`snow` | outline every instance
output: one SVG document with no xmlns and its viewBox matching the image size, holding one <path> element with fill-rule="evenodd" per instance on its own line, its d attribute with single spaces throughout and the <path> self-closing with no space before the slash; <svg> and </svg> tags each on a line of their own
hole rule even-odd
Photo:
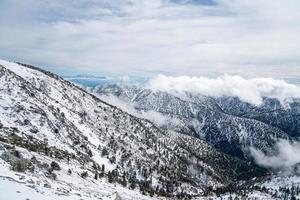
<svg viewBox="0 0 300 200">
<path fill-rule="evenodd" d="M 287 176 L 273 176 L 271 179 L 271 180 L 266 181 L 261 185 L 264 186 L 267 188 L 278 189 L 281 187 L 285 187 L 300 186 L 300 176 L 293 175 L 289 175 Z"/>
<path fill-rule="evenodd" d="M 12 71 L 18 75 L 25 78 L 32 78 L 36 76 L 33 73 L 34 71 L 28 68 L 23 67 L 16 63 L 10 62 L 3 60 L 0 59 L 0 65 L 5 66 L 5 68 L 6 68 Z"/>
<path fill-rule="evenodd" d="M 105 180 L 95 180 L 83 179 L 75 173 L 80 170 L 80 167 L 74 163 L 70 165 L 66 163 L 60 163 L 62 170 L 57 173 L 58 180 L 51 180 L 39 175 L 35 175 L 19 173 L 14 172 L 9 169 L 9 165 L 0 158 L 0 199 L 7 200 L 5 199 L 16 200 L 22 199 L 39 200 L 76 200 L 74 199 L 87 200 L 100 199 L 115 200 L 116 193 L 124 200 L 135 200 L 164 199 L 162 198 L 152 198 L 147 196 L 141 195 L 138 191 L 126 189 L 119 185 L 110 184 Z M 72 176 L 66 174 L 66 169 L 71 168 L 73 172 Z M 46 183 L 51 187 L 45 186 Z M 42 157 L 38 157 L 39 160 Z"/>
<path fill-rule="evenodd" d="M 160 156 L 162 152 L 169 150 L 168 156 L 164 157 L 165 163 L 172 157 L 173 150 L 177 148 L 190 158 L 193 164 L 198 164 L 210 172 L 217 173 L 216 167 L 198 159 L 185 149 L 180 149 L 177 142 L 182 140 L 184 143 L 190 139 L 199 146 L 190 146 L 196 149 L 195 153 L 199 156 L 210 153 L 209 146 L 204 142 L 178 133 L 174 131 L 164 132 L 160 131 L 150 123 L 142 120 L 138 121 L 130 115 L 115 108 L 111 107 L 100 101 L 95 101 L 92 97 L 78 88 L 59 79 L 54 78 L 37 70 L 30 69 L 11 62 L 0 60 L 0 64 L 21 77 L 21 79 L 10 72 L 0 79 L 0 120 L 4 127 L 18 127 L 18 136 L 27 135 L 34 136 L 35 139 L 43 140 L 47 139 L 49 145 L 71 153 L 77 153 L 81 145 L 74 145 L 74 139 L 92 151 L 92 160 L 100 165 L 104 164 L 106 170 L 114 170 L 118 164 L 112 164 L 106 157 L 102 157 L 98 147 L 104 148 L 110 139 L 122 141 L 118 145 L 135 153 L 130 158 L 133 163 L 137 160 L 152 165 L 151 157 Z M 153 199 L 165 199 L 154 197 L 144 196 L 137 190 L 131 190 L 120 185 L 110 183 L 104 178 L 97 180 L 93 179 L 92 162 L 81 164 L 76 159 L 69 161 L 65 159 L 58 160 L 53 157 L 33 152 L 17 147 L 18 151 L 22 153 L 23 157 L 29 159 L 34 156 L 41 162 L 49 164 L 53 161 L 60 163 L 61 171 L 54 171 L 58 178 L 54 180 L 46 177 L 41 169 L 36 168 L 34 173 L 17 173 L 12 171 L 7 163 L 0 159 L 0 199 L 44 199 L 48 200 L 73 199 L 115 199 L 119 195 L 123 200 L 136 199 L 144 200 Z M 205 173 L 199 173 L 197 167 L 187 166 L 191 179 L 198 176 L 198 180 L 202 184 L 221 186 L 221 183 Z M 290 185 L 294 183 L 300 184 L 300 177 L 276 178 L 263 184 L 269 188 L 277 188 L 281 185 Z M 239 130 L 236 134 L 242 140 L 253 139 L 254 133 L 247 131 L 248 126 L 238 126 L 234 131 L 230 125 L 227 137 L 232 137 L 229 133 Z M 156 139 L 168 147 L 160 146 L 158 151 L 148 147 L 144 142 L 144 135 L 148 130 Z M 189 120 L 189 122 L 197 131 L 201 129 L 209 118 L 204 117 L 199 120 Z M 195 115 L 202 112 L 202 110 L 196 110 L 196 105 L 188 104 L 187 110 L 182 110 L 182 116 L 189 115 L 190 111 Z M 249 196 L 260 199 L 270 199 L 267 194 L 254 192 Z M 172 105 L 166 104 L 176 112 L 185 102 L 180 101 Z M 230 119 L 227 114 L 224 118 L 235 125 L 243 122 L 238 118 Z M 19 85 L 26 83 L 29 90 L 35 93 L 33 98 Z M 161 174 L 153 173 L 153 186 L 160 185 L 158 178 Z M 191 186 L 184 182 L 179 190 L 190 190 Z M 256 135 L 265 134 L 264 126 L 261 125 Z M 90 176 L 84 179 L 80 175 L 84 171 L 88 172 Z M 118 159 L 123 155 L 117 150 L 113 155 Z M 152 106 L 159 111 L 164 107 L 158 104 Z M 36 127 L 40 132 L 34 134 L 29 130 Z M 222 129 L 221 119 L 216 119 L 219 129 Z M 53 127 L 59 127 L 59 133 L 53 132 Z M 178 118 L 178 123 L 185 123 L 182 118 Z M 26 119 L 31 121 L 26 125 L 22 124 Z M 17 106 L 22 106 L 21 111 L 16 111 Z M 197 188 L 198 194 L 202 192 L 202 188 Z M 139 179 L 143 179 L 142 175 L 136 174 Z M 67 174 L 70 168 L 73 175 Z M 223 199 L 230 198 L 226 193 Z M 5 136 L 5 132 L 0 131 L 0 134 Z M 132 135 L 127 138 L 124 133 Z M 62 121 L 61 113 L 65 114 Z M 169 98 L 163 100 L 169 101 Z"/>
<path fill-rule="evenodd" d="M 87 145 L 92 151 L 93 155 L 92 159 L 100 165 L 104 163 L 106 171 L 116 169 L 116 165 L 111 163 L 106 157 L 102 157 L 100 151 L 96 149 L 99 145 L 104 148 L 108 139 L 112 134 L 116 134 L 120 135 L 124 132 L 128 132 L 134 128 L 129 126 L 119 133 L 115 133 L 115 125 L 113 115 L 118 114 L 124 121 L 119 124 L 123 127 L 130 121 L 130 117 L 125 115 L 121 112 L 117 112 L 103 103 L 95 101 L 90 95 L 83 95 L 84 92 L 73 86 L 67 84 L 61 80 L 49 76 L 37 70 L 32 69 L 10 62 L 0 60 L 0 65 L 5 66 L 4 70 L 5 76 L 0 77 L 0 118 L 4 128 L 17 127 L 19 131 L 15 133 L 20 136 L 29 135 L 41 140 L 47 139 L 49 146 L 54 146 L 59 149 L 74 153 L 77 147 L 74 147 L 69 138 L 70 134 L 81 137 L 85 136 Z M 150 199 L 138 192 L 127 189 L 119 185 L 114 185 L 107 182 L 106 178 L 101 179 L 96 182 L 93 177 L 93 172 L 89 171 L 92 166 L 83 166 L 79 163 L 74 161 L 69 162 L 56 160 L 52 158 L 17 147 L 17 150 L 22 153 L 23 158 L 29 159 L 34 155 L 40 162 L 50 164 L 53 160 L 59 163 L 61 170 L 56 172 L 57 180 L 53 180 L 46 177 L 41 169 L 35 168 L 35 173 L 30 173 L 20 174 L 11 171 L 9 165 L 0 159 L 1 195 L 1 199 L 19 199 L 20 195 L 25 198 L 36 199 L 94 199 L 98 198 L 109 199 L 117 192 L 124 199 Z M 80 174 L 87 170 L 90 176 L 86 179 L 81 178 Z M 82 119 L 79 114 L 84 112 L 88 113 L 83 124 Z M 60 123 L 58 116 L 64 113 L 64 122 Z M 31 133 L 30 128 L 37 127 L 38 133 Z M 53 126 L 60 128 L 58 134 L 53 131 Z M 22 107 L 18 112 L 14 112 L 18 104 Z M 31 92 L 38 91 L 31 97 L 27 90 Z M 68 175 L 68 169 L 72 169 L 72 175 Z M 7 133 L 0 131 L 1 135 L 6 136 Z M 51 185 L 51 188 L 44 187 L 44 184 Z M 29 120 L 28 124 L 23 124 L 24 120 Z M 105 134 L 100 134 L 100 130 L 105 130 Z M 102 120 L 105 117 L 114 121 Z M 28 181 L 34 183 L 29 186 Z M 25 88 L 19 86 L 25 84 Z M 7 189 L 10 193 L 4 193 Z M 6 71 L 5 68 L 13 72 Z M 134 150 L 137 146 L 132 146 Z M 140 156 L 138 152 L 135 156 Z M 105 112 L 103 109 L 109 109 Z M 20 77 L 15 76 L 16 73 Z M 23 177 L 21 181 L 19 177 Z"/>
</svg>

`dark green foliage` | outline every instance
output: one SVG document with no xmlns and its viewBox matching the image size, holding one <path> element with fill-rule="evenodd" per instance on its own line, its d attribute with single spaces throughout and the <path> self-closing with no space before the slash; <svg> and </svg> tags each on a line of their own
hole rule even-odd
<svg viewBox="0 0 300 200">
<path fill-rule="evenodd" d="M 130 187 L 129 185 L 130 189 L 133 189 L 134 190 L 137 186 L 136 180 L 130 180 Z"/>
<path fill-rule="evenodd" d="M 30 132 L 35 134 L 39 132 L 37 129 L 30 129 Z"/>
<path fill-rule="evenodd" d="M 121 180 L 119 178 L 119 173 L 117 169 L 115 169 L 111 171 L 108 171 L 107 176 L 108 180 L 110 183 L 117 182 L 121 183 Z"/>
<path fill-rule="evenodd" d="M 91 150 L 89 148 L 88 153 L 89 157 L 92 157 L 93 155 Z"/>
<path fill-rule="evenodd" d="M 109 161 L 113 164 L 117 163 L 116 162 L 116 158 L 117 157 L 113 156 L 109 158 Z"/>
<path fill-rule="evenodd" d="M 97 180 L 98 180 L 98 176 L 99 176 L 97 171 L 95 171 L 94 179 Z"/>
<path fill-rule="evenodd" d="M 126 176 L 124 174 L 122 177 L 121 184 L 124 186 L 122 187 L 127 187 L 127 183 Z"/>
<path fill-rule="evenodd" d="M 57 171 L 61 170 L 61 169 L 58 163 L 54 161 L 52 161 L 50 165 L 51 166 L 51 170 L 54 171 L 55 170 L 59 170 Z"/>
<path fill-rule="evenodd" d="M 107 148 L 103 147 L 102 151 L 101 152 L 101 156 L 103 157 L 108 155 L 108 151 Z"/>
<path fill-rule="evenodd" d="M 30 158 L 31 163 L 36 164 L 38 162 L 35 156 L 32 156 L 31 160 Z"/>
<path fill-rule="evenodd" d="M 83 178 L 87 178 L 88 177 L 88 173 L 89 172 L 86 171 L 82 172 L 80 176 Z"/>
<path fill-rule="evenodd" d="M 97 165 L 99 164 L 96 164 L 94 161 L 93 163 L 93 167 L 95 175 L 94 174 L 94 179 L 96 179 L 97 180 L 99 176 L 98 169 L 99 168 L 101 168 Z"/>
<path fill-rule="evenodd" d="M 12 133 L 5 138 L 1 136 L 0 137 L 0 141 L 11 144 L 17 146 L 22 147 L 30 151 L 41 153 L 43 153 L 47 156 L 52 157 L 53 155 L 58 159 L 64 159 L 73 158 L 76 156 L 73 154 L 71 154 L 66 151 L 60 150 L 54 147 L 49 147 L 47 141 L 41 141 L 34 138 L 30 136 L 25 137 L 21 137 L 15 134 L 16 133 Z"/>
</svg>

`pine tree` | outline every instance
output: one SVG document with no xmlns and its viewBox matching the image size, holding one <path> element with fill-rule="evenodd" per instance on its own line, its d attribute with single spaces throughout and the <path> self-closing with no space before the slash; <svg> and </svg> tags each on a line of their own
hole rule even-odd
<svg viewBox="0 0 300 200">
<path fill-rule="evenodd" d="M 126 179 L 125 174 L 123 174 L 121 184 L 125 187 L 127 187 L 127 183 Z"/>
<path fill-rule="evenodd" d="M 97 181 L 98 177 L 98 172 L 97 167 L 95 170 L 95 174 L 94 179 L 96 179 Z"/>
<path fill-rule="evenodd" d="M 113 176 L 111 171 L 108 171 L 107 175 L 108 179 L 108 182 L 111 183 L 113 182 Z"/>
<path fill-rule="evenodd" d="M 107 151 L 106 147 L 103 147 L 101 154 L 102 158 L 103 157 L 108 155 L 108 151 Z"/>
</svg>

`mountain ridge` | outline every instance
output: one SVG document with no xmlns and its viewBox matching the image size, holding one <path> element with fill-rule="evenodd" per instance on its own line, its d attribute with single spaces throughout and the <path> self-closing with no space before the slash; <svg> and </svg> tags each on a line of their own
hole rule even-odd
<svg viewBox="0 0 300 200">
<path fill-rule="evenodd" d="M 167 119 L 165 123 L 160 127 L 170 129 L 203 139 L 225 153 L 245 159 L 247 159 L 248 153 L 244 147 L 248 147 L 252 146 L 266 152 L 270 151 L 278 139 L 290 139 L 289 135 L 277 127 L 255 118 L 247 118 L 237 114 L 235 115 L 227 110 L 230 105 L 222 104 L 220 106 L 221 99 L 216 99 L 211 97 L 195 95 L 188 93 L 183 97 L 178 96 L 162 92 L 136 87 L 130 88 L 130 86 L 121 87 L 117 85 L 112 84 L 95 87 L 92 92 L 101 97 L 113 95 L 134 107 L 138 111 L 143 112 L 156 111 Z M 172 124 L 173 119 L 181 122 Z M 233 147 L 239 147 L 236 149 L 230 149 Z"/>
<path fill-rule="evenodd" d="M 26 167 L 24 172 L 28 175 L 36 173 L 36 169 L 49 177 L 44 180 L 52 179 L 60 183 L 60 177 L 55 175 L 57 168 L 55 162 L 63 166 L 66 162 L 83 168 L 76 171 L 81 177 L 90 181 L 95 179 L 89 175 L 90 172 L 98 179 L 100 175 L 109 181 L 132 186 L 139 188 L 144 194 L 168 196 L 179 195 L 185 196 L 202 194 L 210 184 L 216 184 L 221 186 L 235 180 L 248 179 L 256 175 L 261 176 L 266 171 L 254 165 L 221 153 L 202 140 L 196 139 L 173 132 L 167 132 L 158 128 L 149 121 L 137 118 L 101 100 L 75 85 L 52 73 L 22 64 L 7 63 L 2 61 L 0 68 L 1 91 L 0 100 L 2 154 L 1 158 L 14 167 L 15 162 L 26 165 L 34 166 L 33 172 Z M 53 160 L 50 164 L 40 165 L 45 160 Z M 33 155 L 38 158 L 38 162 L 34 161 Z M 63 170 L 68 173 L 67 165 Z M 101 165 L 105 167 L 105 171 L 101 169 Z M 22 158 L 26 155 L 29 159 Z"/>
</svg>

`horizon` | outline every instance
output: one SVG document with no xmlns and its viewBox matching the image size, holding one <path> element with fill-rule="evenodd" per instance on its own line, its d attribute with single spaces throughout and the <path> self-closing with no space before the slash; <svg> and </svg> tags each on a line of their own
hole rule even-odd
<svg viewBox="0 0 300 200">
<path fill-rule="evenodd" d="M 122 74 L 118 73 L 100 72 L 94 72 L 74 71 L 66 70 L 66 71 L 55 68 L 50 67 L 46 67 L 29 63 L 22 63 L 24 64 L 28 64 L 42 69 L 47 70 L 60 76 L 69 81 L 79 84 L 83 86 L 95 86 L 111 82 L 116 83 L 122 82 L 124 79 L 128 79 L 128 82 L 132 84 L 142 84 L 146 83 L 150 80 L 160 75 L 164 75 L 172 77 L 187 76 L 189 75 L 173 75 L 170 73 L 159 73 L 137 74 Z M 245 76 L 237 74 L 229 74 L 223 73 L 225 74 L 217 74 L 202 76 L 190 76 L 191 78 L 196 77 L 196 78 L 203 77 L 212 79 L 216 79 L 222 77 L 226 75 L 233 76 L 239 76 L 246 79 L 257 78 L 272 78 L 276 80 L 282 80 L 289 84 L 294 84 L 292 85 L 300 86 L 300 78 L 295 75 L 292 75 L 288 77 L 282 77 L 278 76 L 273 77 L 269 76 Z M 73 79 L 79 76 L 87 76 L 86 78 L 102 79 L 104 81 L 93 83 L 87 83 L 83 81 L 82 82 L 74 81 Z M 18 63 L 19 61 L 7 60 L 5 61 L 11 62 Z M 107 79 L 106 82 L 103 78 Z M 4 60 L 6 59 L 1 59 Z"/>
</svg>

